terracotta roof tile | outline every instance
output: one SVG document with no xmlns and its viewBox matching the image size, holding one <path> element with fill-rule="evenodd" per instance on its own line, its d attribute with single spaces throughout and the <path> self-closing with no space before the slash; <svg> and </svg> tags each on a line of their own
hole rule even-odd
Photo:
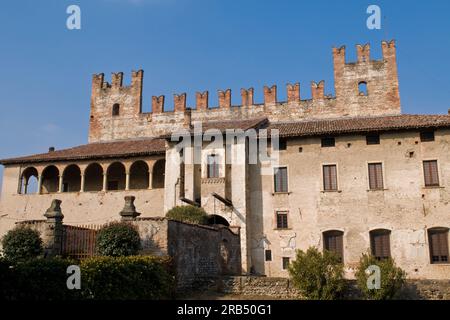
<svg viewBox="0 0 450 320">
<path fill-rule="evenodd" d="M 165 153 L 165 140 L 161 139 L 138 139 L 134 140 L 127 140 L 110 142 L 94 143 L 79 146 L 67 149 L 58 150 L 51 152 L 22 157 L 0 160 L 0 164 L 6 164 L 29 163 L 53 161 L 79 160 L 90 159 L 113 158 L 136 156 L 142 156 Z"/>
</svg>

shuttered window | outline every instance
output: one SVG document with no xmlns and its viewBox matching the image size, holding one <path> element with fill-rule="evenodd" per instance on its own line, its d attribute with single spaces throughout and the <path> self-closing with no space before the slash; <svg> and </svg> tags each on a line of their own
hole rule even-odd
<svg viewBox="0 0 450 320">
<path fill-rule="evenodd" d="M 272 261 L 272 251 L 270 250 L 265 250 L 265 261 Z"/>
<path fill-rule="evenodd" d="M 337 179 L 337 172 L 336 165 L 324 165 L 323 168 L 323 175 L 324 191 L 336 191 L 338 190 Z"/>
<path fill-rule="evenodd" d="M 376 145 L 380 144 L 380 136 L 377 134 L 366 135 L 366 141 L 367 145 Z"/>
<path fill-rule="evenodd" d="M 333 137 L 329 137 L 325 138 L 322 138 L 321 141 L 321 146 L 324 147 L 335 147 L 335 138 Z"/>
<path fill-rule="evenodd" d="M 285 167 L 274 168 L 274 189 L 276 193 L 281 193 L 288 192 L 288 183 L 287 168 Z"/>
<path fill-rule="evenodd" d="M 210 178 L 218 178 L 219 176 L 219 166 L 218 155 L 208 155 L 207 166 L 207 177 Z"/>
<path fill-rule="evenodd" d="M 341 263 L 342 261 L 343 263 L 343 232 L 341 231 L 328 231 L 323 233 L 324 245 L 324 249 L 331 252 L 335 253 L 339 258 Z"/>
<path fill-rule="evenodd" d="M 370 190 L 381 190 L 384 188 L 383 181 L 383 174 L 382 163 L 372 163 L 368 165 L 369 173 L 369 186 Z"/>
<path fill-rule="evenodd" d="M 388 230 L 375 230 L 370 232 L 371 244 L 371 251 L 373 256 L 378 260 L 382 260 L 387 259 L 391 257 L 390 246 L 390 236 L 391 232 Z"/>
<path fill-rule="evenodd" d="M 431 263 L 434 264 L 445 263 L 449 263 L 449 257 L 448 236 L 449 230 L 445 228 L 436 228 L 428 230 L 429 240 L 429 246 Z"/>
<path fill-rule="evenodd" d="M 430 187 L 439 186 L 438 166 L 436 160 L 432 160 L 430 161 L 424 161 L 423 164 L 425 183 L 425 187 Z"/>
<path fill-rule="evenodd" d="M 435 136 L 434 131 L 424 131 L 426 132 L 421 132 L 420 135 L 421 142 L 431 142 L 435 140 Z"/>
<path fill-rule="evenodd" d="M 287 229 L 288 227 L 288 212 L 284 211 L 278 211 L 276 213 L 277 229 Z"/>
</svg>

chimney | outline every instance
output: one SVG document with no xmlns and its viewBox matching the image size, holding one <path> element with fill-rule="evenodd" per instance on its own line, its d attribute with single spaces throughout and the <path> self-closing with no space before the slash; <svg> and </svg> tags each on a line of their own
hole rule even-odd
<svg viewBox="0 0 450 320">
<path fill-rule="evenodd" d="M 50 153 L 55 151 L 55 147 L 51 146 L 50 148 L 49 146 L 48 152 Z"/>
</svg>

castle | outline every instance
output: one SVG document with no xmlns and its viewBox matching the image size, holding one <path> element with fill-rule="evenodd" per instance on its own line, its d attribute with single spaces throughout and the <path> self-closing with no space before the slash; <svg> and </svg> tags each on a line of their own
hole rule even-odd
<svg viewBox="0 0 450 320">
<path fill-rule="evenodd" d="M 39 218 L 53 198 L 61 199 L 66 224 L 102 223 L 115 219 L 126 195 L 136 196 L 136 206 L 144 217 L 162 216 L 173 206 L 191 204 L 203 207 L 210 216 L 210 223 L 240 227 L 242 273 L 287 277 L 287 265 L 295 256 L 296 249 L 306 249 L 311 246 L 336 252 L 345 264 L 347 273 L 352 273 L 362 253 L 369 251 L 379 259 L 393 257 L 411 278 L 450 279 L 449 246 L 450 210 L 450 115 L 407 115 L 401 113 L 395 42 L 382 42 L 382 60 L 371 60 L 369 45 L 357 45 L 357 62 L 346 62 L 346 47 L 333 48 L 335 96 L 326 95 L 324 81 L 311 83 L 312 99 L 302 100 L 299 83 L 287 85 L 287 101 L 277 101 L 277 86 L 264 87 L 264 103 L 254 102 L 254 88 L 241 89 L 242 105 L 231 105 L 231 90 L 218 90 L 218 107 L 210 108 L 207 91 L 196 93 L 196 108 L 187 108 L 185 94 L 174 94 L 173 111 L 165 111 L 165 96 L 152 96 L 152 113 L 142 113 L 143 70 L 132 72 L 130 86 L 123 85 L 123 73 L 113 73 L 109 84 L 103 74 L 94 75 L 92 81 L 89 144 L 63 150 L 50 149 L 47 153 L 1 160 L 5 168 L 0 206 L 0 236 L 13 227 L 14 222 Z M 189 147 L 180 152 L 177 141 L 170 139 L 175 131 L 182 130 L 193 136 L 195 124 L 201 122 L 203 133 L 212 128 L 224 135 L 229 130 L 278 132 L 279 143 L 268 142 L 268 154 L 278 153 L 278 163 L 270 168 L 271 174 L 262 174 L 264 163 L 230 162 L 224 160 L 232 154 L 246 160 L 251 156 L 250 139 L 211 144 L 204 140 L 199 147 Z"/>
</svg>

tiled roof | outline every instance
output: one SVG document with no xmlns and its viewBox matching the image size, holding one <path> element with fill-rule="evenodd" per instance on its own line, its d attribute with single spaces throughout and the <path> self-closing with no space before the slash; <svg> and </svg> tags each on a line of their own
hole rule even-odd
<svg viewBox="0 0 450 320">
<path fill-rule="evenodd" d="M 222 133 L 227 129 L 240 129 L 245 130 L 253 128 L 259 128 L 278 129 L 281 137 L 294 137 L 343 134 L 390 131 L 409 130 L 428 128 L 450 128 L 450 115 L 397 115 L 395 116 L 363 117 L 337 119 L 303 120 L 292 122 L 282 122 L 268 123 L 267 118 L 233 121 L 210 121 L 202 124 L 202 132 L 211 129 L 219 129 Z M 171 136 L 167 135 L 156 139 L 140 139 L 88 144 L 72 148 L 23 157 L 0 160 L 0 164 L 11 164 L 77 160 L 144 156 L 165 153 L 165 140 Z"/>
<path fill-rule="evenodd" d="M 397 115 L 395 116 L 363 117 L 339 119 L 329 119 L 302 121 L 280 123 L 271 123 L 267 129 L 278 129 L 281 137 L 294 137 L 356 133 L 383 131 L 387 131 L 408 130 L 426 128 L 450 128 L 450 115 Z"/>
<path fill-rule="evenodd" d="M 109 142 L 87 144 L 67 149 L 58 150 L 51 152 L 22 157 L 0 160 L 0 164 L 7 164 L 30 163 L 53 161 L 83 160 L 88 159 L 117 158 L 121 157 L 144 156 L 165 153 L 165 140 L 161 139 L 137 139 L 135 140 L 128 140 Z"/>
</svg>

